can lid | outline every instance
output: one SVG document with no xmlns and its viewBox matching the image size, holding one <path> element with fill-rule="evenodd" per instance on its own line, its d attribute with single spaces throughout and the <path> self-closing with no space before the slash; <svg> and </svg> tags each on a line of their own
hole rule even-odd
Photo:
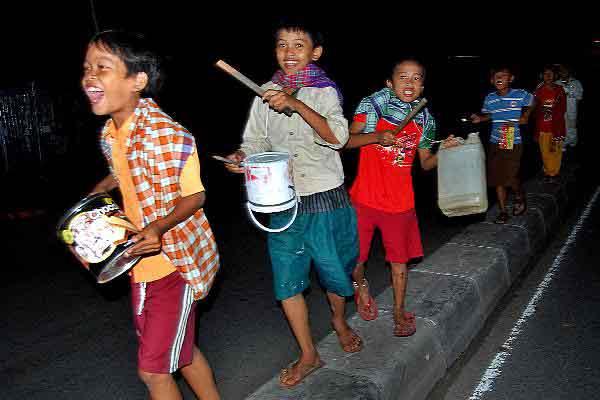
<svg viewBox="0 0 600 400">
<path fill-rule="evenodd" d="M 126 272 L 138 262 L 141 256 L 136 256 L 130 257 L 124 256 L 125 251 L 132 246 L 126 246 L 121 250 L 117 252 L 113 253 L 111 260 L 108 262 L 99 274 L 97 278 L 97 283 L 105 283 L 113 279 Z"/>
<path fill-rule="evenodd" d="M 270 163 L 287 159 L 289 159 L 290 155 L 284 152 L 265 152 L 261 153 L 257 153 L 249 156 L 243 161 L 247 165 L 251 163 Z"/>
<path fill-rule="evenodd" d="M 78 213 L 88 204 L 92 201 L 101 198 L 110 198 L 112 201 L 112 197 L 108 193 L 104 192 L 98 192 L 100 193 L 95 193 L 88 196 L 83 199 L 76 204 L 66 212 L 61 218 L 57 224 L 57 228 L 56 229 L 58 233 L 64 229 L 64 224 L 74 215 Z"/>
</svg>

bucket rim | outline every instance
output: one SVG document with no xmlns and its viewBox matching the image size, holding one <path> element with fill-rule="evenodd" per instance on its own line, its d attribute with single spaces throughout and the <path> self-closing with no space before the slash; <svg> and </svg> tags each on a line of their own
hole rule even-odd
<svg viewBox="0 0 600 400">
<path fill-rule="evenodd" d="M 64 225 L 73 215 L 78 213 L 89 203 L 94 200 L 98 198 L 107 197 L 113 199 L 107 192 L 99 192 L 87 196 L 78 202 L 76 204 L 63 214 L 56 227 L 57 233 L 61 233 L 60 232 Z"/>
<path fill-rule="evenodd" d="M 286 152 L 269 151 L 267 152 L 263 152 L 252 154 L 246 157 L 243 162 L 247 165 L 249 163 L 263 164 L 267 164 L 271 162 L 266 162 L 256 161 L 255 159 L 260 156 L 270 155 L 273 156 L 284 156 L 288 159 L 290 158 L 290 154 Z"/>
</svg>

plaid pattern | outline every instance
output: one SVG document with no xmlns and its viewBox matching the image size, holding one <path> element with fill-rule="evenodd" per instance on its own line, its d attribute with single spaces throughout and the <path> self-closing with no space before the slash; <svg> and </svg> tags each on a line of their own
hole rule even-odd
<svg viewBox="0 0 600 400">
<path fill-rule="evenodd" d="M 328 87 L 332 87 L 336 89 L 340 103 L 343 104 L 343 98 L 340 90 L 334 82 L 328 78 L 324 71 L 314 63 L 309 63 L 303 70 L 291 75 L 286 75 L 281 69 L 275 72 L 275 73 L 271 79 L 272 82 L 288 89 L 296 90 L 303 87 L 316 87 L 321 88 Z"/>
<path fill-rule="evenodd" d="M 406 103 L 399 99 L 391 89 L 387 87 L 365 98 L 359 103 L 354 115 L 366 114 L 366 125 L 363 132 L 375 132 L 378 121 L 382 118 L 393 125 L 398 125 L 418 103 L 418 99 L 411 103 Z M 423 127 L 423 133 L 420 140 L 419 148 L 429 149 L 436 136 L 436 126 L 435 119 L 432 117 L 427 108 L 423 108 L 413 119 L 419 126 Z"/>
<path fill-rule="evenodd" d="M 135 116 L 130 127 L 131 134 L 127 140 L 127 158 L 141 211 L 144 226 L 171 213 L 181 197 L 179 179 L 187 158 L 194 151 L 195 145 L 194 137 L 184 128 L 162 111 L 152 99 L 144 98 L 139 101 L 135 111 Z M 214 236 L 204 212 L 201 208 L 191 217 L 175 226 L 162 236 L 162 250 L 193 290 L 195 299 L 205 298 L 209 291 L 219 267 L 219 257 Z M 111 148 L 114 139 L 108 133 L 109 120 L 102 131 L 100 140 L 102 152 L 107 159 L 112 172 Z"/>
</svg>

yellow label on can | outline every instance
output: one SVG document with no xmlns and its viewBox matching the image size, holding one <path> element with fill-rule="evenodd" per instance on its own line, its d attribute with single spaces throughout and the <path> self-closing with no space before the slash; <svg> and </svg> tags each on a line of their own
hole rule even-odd
<svg viewBox="0 0 600 400">
<path fill-rule="evenodd" d="M 74 240 L 73 232 L 71 230 L 67 229 L 60 231 L 60 236 L 63 241 L 64 242 L 68 245 L 69 245 L 73 244 Z"/>
</svg>

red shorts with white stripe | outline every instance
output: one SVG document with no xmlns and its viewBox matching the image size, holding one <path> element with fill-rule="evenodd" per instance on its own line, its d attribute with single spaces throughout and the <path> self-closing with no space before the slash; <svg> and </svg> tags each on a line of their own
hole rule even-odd
<svg viewBox="0 0 600 400">
<path fill-rule="evenodd" d="M 138 340 L 138 368 L 143 371 L 151 373 L 171 373 L 191 363 L 192 359 L 194 342 L 196 305 L 191 287 L 181 277 L 178 271 L 156 281 L 139 283 L 131 282 L 134 323 Z"/>
</svg>

